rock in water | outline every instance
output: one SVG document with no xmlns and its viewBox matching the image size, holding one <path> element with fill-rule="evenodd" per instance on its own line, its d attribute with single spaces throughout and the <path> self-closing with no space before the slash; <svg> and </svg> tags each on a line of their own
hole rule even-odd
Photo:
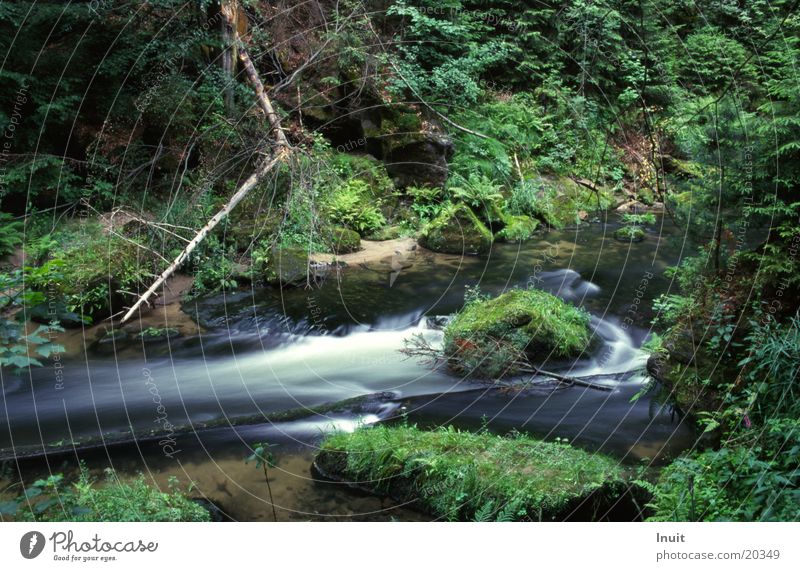
<svg viewBox="0 0 800 571">
<path fill-rule="evenodd" d="M 459 374 L 478 377 L 497 378 L 518 373 L 516 362 L 523 358 L 537 363 L 550 358 L 575 356 L 588 347 L 590 343 L 589 314 L 548 293 L 538 290 L 513 289 L 493 299 L 480 299 L 469 302 L 445 329 L 444 345 L 445 353 L 451 368 Z"/>
</svg>

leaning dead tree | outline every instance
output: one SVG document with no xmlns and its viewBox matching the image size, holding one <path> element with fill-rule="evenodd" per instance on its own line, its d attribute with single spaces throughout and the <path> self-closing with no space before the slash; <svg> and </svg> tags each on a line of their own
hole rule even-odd
<svg viewBox="0 0 800 571">
<path fill-rule="evenodd" d="M 236 45 L 238 57 L 242 64 L 248 79 L 255 92 L 257 103 L 266 116 L 274 139 L 275 150 L 270 158 L 265 158 L 257 169 L 236 191 L 222 208 L 203 226 L 187 244 L 184 249 L 162 273 L 158 278 L 138 299 L 122 318 L 121 322 L 125 323 L 158 291 L 169 278 L 189 257 L 194 250 L 213 229 L 228 216 L 238 203 L 274 169 L 289 159 L 293 151 L 283 129 L 278 116 L 266 92 L 258 74 L 236 29 L 234 22 L 236 6 L 234 2 L 224 2 L 222 8 L 227 34 Z"/>
</svg>

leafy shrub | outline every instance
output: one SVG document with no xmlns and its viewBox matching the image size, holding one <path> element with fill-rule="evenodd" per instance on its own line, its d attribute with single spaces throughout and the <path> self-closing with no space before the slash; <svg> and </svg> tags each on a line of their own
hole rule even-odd
<svg viewBox="0 0 800 571">
<path fill-rule="evenodd" d="M 418 187 L 412 186 L 405 189 L 405 193 L 412 201 L 410 206 L 411 210 L 416 216 L 416 226 L 423 226 L 439 216 L 444 210 L 450 206 L 450 202 L 444 199 L 445 192 L 442 188 L 436 187 Z"/>
<path fill-rule="evenodd" d="M 618 229 L 614 232 L 614 236 L 617 240 L 627 242 L 638 242 L 643 240 L 646 235 L 644 230 L 638 226 L 625 226 Z"/>
<path fill-rule="evenodd" d="M 24 286 L 25 282 L 22 271 L 18 270 L 10 274 L 0 273 L 0 366 L 9 367 L 17 373 L 30 366 L 42 366 L 37 357 L 47 358 L 53 353 L 65 351 L 63 347 L 52 342 L 50 338 L 53 333 L 64 331 L 61 327 L 54 323 L 40 326 L 31 333 L 25 333 L 24 324 L 14 313 L 23 307 L 32 307 L 43 302 L 46 298 L 42 293 Z M 29 276 L 37 270 L 30 269 Z"/>
<path fill-rule="evenodd" d="M 188 297 L 193 297 L 214 292 L 234 289 L 239 286 L 234 276 L 234 264 L 231 260 L 235 254 L 227 249 L 215 235 L 210 235 L 204 241 L 201 247 L 194 251 L 187 262 L 187 267 L 195 278 Z"/>
<path fill-rule="evenodd" d="M 514 214 L 536 217 L 542 213 L 541 196 L 542 191 L 541 182 L 527 179 L 517 183 L 511 188 L 511 192 L 508 201 L 508 208 Z"/>
<path fill-rule="evenodd" d="M 800 516 L 800 424 L 795 419 L 769 423 L 767 430 L 768 447 L 762 444 L 751 446 L 734 445 L 680 458 L 663 470 L 659 479 L 651 506 L 656 511 L 652 519 L 659 521 L 796 521 Z"/>
<path fill-rule="evenodd" d="M 377 230 L 386 224 L 386 220 L 376 203 L 375 199 L 371 198 L 369 185 L 365 181 L 358 179 L 349 181 L 335 190 L 326 203 L 326 208 L 329 217 L 332 222 L 355 231 L 362 235 L 369 234 Z"/>
<path fill-rule="evenodd" d="M 15 221 L 13 217 L 9 214 L 4 212 L 0 212 L 0 258 L 13 252 L 16 247 L 22 242 L 21 231 L 22 223 L 19 221 Z"/>
<path fill-rule="evenodd" d="M 71 485 L 65 483 L 63 475 L 56 474 L 35 482 L 16 501 L 0 504 L 1 513 L 12 516 L 21 521 L 126 522 L 173 522 L 184 521 L 201 522 L 210 520 L 208 511 L 187 497 L 185 493 L 177 489 L 176 480 L 170 480 L 170 492 L 163 492 L 146 482 L 143 474 L 130 482 L 122 482 L 110 468 L 106 472 L 106 482 L 100 485 L 90 477 L 87 470 L 82 467 L 78 480 Z"/>
<path fill-rule="evenodd" d="M 466 204 L 478 212 L 500 206 L 504 198 L 501 192 L 502 186 L 493 182 L 492 180 L 484 175 L 474 174 L 470 174 L 467 179 L 463 179 L 455 186 L 451 186 L 448 190 L 449 194 L 454 202 L 460 202 Z"/>
<path fill-rule="evenodd" d="M 633 214 L 629 213 L 625 213 L 622 217 L 623 224 L 630 226 L 636 226 L 651 225 L 656 223 L 656 218 L 653 213 Z"/>
</svg>

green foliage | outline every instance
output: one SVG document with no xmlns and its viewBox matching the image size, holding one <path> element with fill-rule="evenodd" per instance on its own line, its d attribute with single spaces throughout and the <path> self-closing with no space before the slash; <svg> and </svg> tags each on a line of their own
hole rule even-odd
<svg viewBox="0 0 800 571">
<path fill-rule="evenodd" d="M 542 204 L 543 183 L 539 180 L 524 180 L 517 183 L 512 187 L 508 203 L 508 209 L 514 214 L 535 217 L 539 216 L 545 208 Z"/>
<path fill-rule="evenodd" d="M 451 203 L 445 200 L 445 191 L 441 188 L 435 187 L 431 188 L 427 187 L 418 187 L 412 186 L 405 189 L 405 193 L 411 201 L 410 207 L 416 218 L 415 222 L 418 227 L 423 227 L 442 214 L 447 208 L 451 207 Z"/>
<path fill-rule="evenodd" d="M 0 273 L 0 366 L 7 367 L 18 373 L 31 366 L 43 366 L 38 357 L 47 359 L 51 354 L 63 352 L 63 347 L 52 342 L 52 335 L 64 330 L 56 323 L 39 326 L 30 333 L 26 333 L 24 324 L 21 320 L 22 313 L 15 313 L 25 307 L 29 308 L 45 301 L 45 295 L 26 286 L 24 272 L 17 270 L 11 273 Z M 36 270 L 29 270 L 28 277 L 36 274 Z"/>
<path fill-rule="evenodd" d="M 35 290 L 47 291 L 50 296 L 62 298 L 68 310 L 86 317 L 101 315 L 110 311 L 112 299 L 122 292 L 133 291 L 152 276 L 155 261 L 147 254 L 147 250 L 140 248 L 136 240 L 105 233 L 101 225 L 94 219 L 74 220 L 50 236 L 39 239 L 39 246 L 47 248 L 39 253 L 45 261 L 29 278 L 27 285 Z"/>
<path fill-rule="evenodd" d="M 385 12 L 388 17 L 397 19 L 404 33 L 398 40 L 398 50 L 400 57 L 395 64 L 401 72 L 389 83 L 394 92 L 400 94 L 408 93 L 415 98 L 420 98 L 432 103 L 441 103 L 458 107 L 474 103 L 483 92 L 479 84 L 481 75 L 490 68 L 506 61 L 509 51 L 504 43 L 486 39 L 481 33 L 487 27 L 480 21 L 473 17 L 472 12 L 463 10 L 463 4 L 458 0 L 439 2 L 431 0 L 395 0 Z"/>
<path fill-rule="evenodd" d="M 425 510 L 449 520 L 554 520 L 564 517 L 569 506 L 583 500 L 592 503 L 611 490 L 623 488 L 623 477 L 617 461 L 598 454 L 590 454 L 561 442 L 545 442 L 517 435 L 503 437 L 482 433 L 463 432 L 451 427 L 426 432 L 413 426 L 386 427 L 381 425 L 349 434 L 341 433 L 328 436 L 321 446 L 321 453 L 340 469 L 338 476 L 354 482 L 366 483 L 377 491 L 404 490 Z"/>
<path fill-rule="evenodd" d="M 194 297 L 205 294 L 220 291 L 231 290 L 237 288 L 238 284 L 234 276 L 234 264 L 231 260 L 235 253 L 226 248 L 219 238 L 214 235 L 210 235 L 204 241 L 202 247 L 195 250 L 186 263 L 194 278 L 193 284 L 188 297 Z"/>
<path fill-rule="evenodd" d="M 3 505 L 4 513 L 15 517 L 18 521 L 73 522 L 167 522 L 190 521 L 196 522 L 209 521 L 209 512 L 187 497 L 186 493 L 178 489 L 175 479 L 170 482 L 170 492 L 164 492 L 146 482 L 143 474 L 130 482 L 121 481 L 113 470 L 106 469 L 106 483 L 100 484 L 92 479 L 83 465 L 78 479 L 70 485 L 66 483 L 62 474 L 54 474 L 43 480 L 37 480 L 14 501 Z"/>
<path fill-rule="evenodd" d="M 379 207 L 371 196 L 368 183 L 359 179 L 353 179 L 336 189 L 331 196 L 327 199 L 325 207 L 330 221 L 355 231 L 362 235 L 369 234 L 377 230 L 387 223 Z"/>
<path fill-rule="evenodd" d="M 614 232 L 614 237 L 618 240 L 628 242 L 639 242 L 645 238 L 645 232 L 640 226 L 625 226 L 618 229 Z"/>
<path fill-rule="evenodd" d="M 750 322 L 750 331 L 745 340 L 749 354 L 738 363 L 747 382 L 739 401 L 746 404 L 751 421 L 760 422 L 779 417 L 797 418 L 800 414 L 800 381 L 797 377 L 797 365 L 800 361 L 800 318 L 796 315 L 786 323 L 781 325 L 770 317 L 762 316 L 762 320 Z"/>
<path fill-rule="evenodd" d="M 652 225 L 656 223 L 656 216 L 652 213 L 634 214 L 626 213 L 622 217 L 622 223 L 628 226 L 637 226 Z"/>
<path fill-rule="evenodd" d="M 487 177 L 482 175 L 471 174 L 467 179 L 462 179 L 457 185 L 448 187 L 448 191 L 452 201 L 463 203 L 471 207 L 474 211 L 481 212 L 491 210 L 500 206 L 504 198 L 500 191 L 502 187 Z"/>
<path fill-rule="evenodd" d="M 22 225 L 21 221 L 17 221 L 9 214 L 4 212 L 0 212 L 0 258 L 12 253 L 15 249 L 22 241 L 21 233 Z"/>
<path fill-rule="evenodd" d="M 749 446 L 732 444 L 720 449 L 680 458 L 663 471 L 658 482 L 651 507 L 655 510 L 654 521 L 796 521 L 800 514 L 800 423 L 795 419 L 768 423 L 763 445 Z"/>
</svg>

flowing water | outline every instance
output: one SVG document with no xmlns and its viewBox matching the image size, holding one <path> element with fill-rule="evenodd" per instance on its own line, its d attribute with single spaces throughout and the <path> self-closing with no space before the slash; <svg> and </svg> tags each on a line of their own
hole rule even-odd
<svg viewBox="0 0 800 571">
<path fill-rule="evenodd" d="M 662 219 L 659 228 L 638 244 L 619 243 L 610 236 L 617 225 L 612 221 L 549 233 L 522 245 L 496 244 L 488 258 L 446 256 L 420 250 L 399 252 L 382 261 L 330 272 L 315 288 L 255 289 L 200 299 L 182 308 L 204 327 L 199 334 L 149 344 L 121 343 L 112 351 L 99 349 L 88 337 L 82 348 L 19 377 L 3 373 L 0 448 L 28 452 L 74 440 L 94 443 L 91 449 L 54 453 L 5 465 L 11 476 L 29 478 L 74 467 L 76 458 L 83 458 L 91 469 L 113 466 L 121 475 L 141 472 L 162 486 L 171 475 L 196 484 L 196 494 L 214 501 L 231 519 L 272 519 L 262 472 L 244 461 L 253 442 L 270 441 L 277 463 L 270 477 L 279 519 L 417 519 L 424 517 L 411 510 L 334 485 L 313 482 L 309 470 L 315 448 L 325 433 L 403 416 L 424 426 L 453 425 L 468 428 L 484 426 L 501 433 L 515 429 L 546 438 L 565 437 L 578 446 L 618 456 L 622 462 L 663 461 L 692 443 L 693 435 L 669 409 L 658 404 L 650 393 L 632 402 L 645 383 L 643 342 L 648 335 L 652 300 L 672 287 L 662 271 L 688 253 L 681 233 Z M 543 362 L 542 368 L 575 376 L 608 374 L 595 380 L 612 388 L 607 392 L 585 387 L 515 389 L 462 379 L 400 355 L 404 340 L 419 332 L 435 344 L 442 336 L 427 317 L 447 315 L 462 307 L 466 285 L 492 295 L 516 286 L 541 288 L 590 311 L 596 342 L 591 352 L 572 362 Z M 160 438 L 121 442 L 119 435 L 132 430 L 138 434 L 161 429 Z M 371 397 L 321 409 L 313 408 L 367 395 Z M 190 428 L 165 438 L 173 427 Z"/>
</svg>

